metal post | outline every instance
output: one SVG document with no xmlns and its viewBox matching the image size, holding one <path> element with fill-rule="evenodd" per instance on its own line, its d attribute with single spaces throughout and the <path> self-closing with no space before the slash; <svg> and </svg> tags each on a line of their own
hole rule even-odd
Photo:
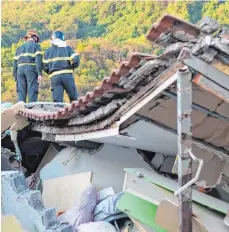
<svg viewBox="0 0 229 232">
<path fill-rule="evenodd" d="M 192 145 L 191 113 L 192 111 L 192 84 L 191 79 L 192 75 L 190 71 L 187 66 L 178 71 L 177 88 L 177 120 L 178 142 L 178 178 L 179 188 L 180 188 L 192 179 L 192 160 L 189 155 L 189 151 L 191 151 Z M 180 232 L 192 232 L 192 187 L 189 187 L 179 195 L 179 206 Z"/>
</svg>

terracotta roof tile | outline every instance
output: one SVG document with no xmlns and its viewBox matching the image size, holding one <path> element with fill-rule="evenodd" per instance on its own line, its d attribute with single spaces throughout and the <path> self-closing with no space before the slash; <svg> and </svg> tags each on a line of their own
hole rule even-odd
<svg viewBox="0 0 229 232">
<path fill-rule="evenodd" d="M 120 83 L 120 80 L 129 80 L 125 77 L 134 70 L 138 68 L 143 60 L 148 60 L 156 58 L 152 54 L 136 53 L 132 53 L 128 60 L 121 62 L 118 69 L 111 72 L 109 77 L 105 77 L 102 81 L 99 86 L 95 87 L 92 92 L 85 93 L 87 94 L 79 98 L 78 101 L 74 101 L 69 105 L 62 108 L 58 108 L 56 111 L 52 112 L 45 111 L 39 112 L 27 109 L 21 111 L 20 114 L 30 118 L 38 120 L 61 119 L 70 118 L 75 115 L 77 111 L 81 111 L 87 109 L 88 105 L 94 101 L 98 98 L 102 97 L 106 93 L 115 93 L 113 94 L 121 93 L 125 93 L 131 90 L 124 89 Z M 196 38 L 199 32 L 198 27 L 175 17 L 168 15 L 164 15 L 160 21 L 160 22 L 154 25 L 146 36 L 149 40 L 153 41 L 160 37 L 161 33 L 165 32 L 170 29 L 175 25 L 182 29 L 182 30 L 191 34 Z"/>
<path fill-rule="evenodd" d="M 112 71 L 109 77 L 105 77 L 102 81 L 100 85 L 94 88 L 92 92 L 87 92 L 86 95 L 79 98 L 78 101 L 74 101 L 69 105 L 62 108 L 58 108 L 56 112 L 49 112 L 45 111 L 41 112 L 37 112 L 29 109 L 25 109 L 21 111 L 20 110 L 20 114 L 30 118 L 33 119 L 41 120 L 58 119 L 63 119 L 67 117 L 70 118 L 73 113 L 74 112 L 78 110 L 85 110 L 88 104 L 92 102 L 95 98 L 103 96 L 103 94 L 107 92 L 120 93 L 126 92 L 129 91 L 121 88 L 122 87 L 117 87 L 114 85 L 118 85 L 119 82 L 121 77 L 127 75 L 132 68 L 136 68 L 140 64 L 141 60 L 146 58 L 140 53 L 133 53 L 130 57 L 128 61 L 122 61 L 118 69 Z"/>
<path fill-rule="evenodd" d="M 158 23 L 153 24 L 153 25 L 149 31 L 146 36 L 146 38 L 153 42 L 157 40 L 161 35 L 163 33 L 167 32 L 167 31 L 172 29 L 172 27 L 175 31 L 177 26 L 177 30 L 183 31 L 191 35 L 195 38 L 197 38 L 200 32 L 199 28 L 195 25 L 176 17 L 166 14 L 165 14 Z"/>
</svg>

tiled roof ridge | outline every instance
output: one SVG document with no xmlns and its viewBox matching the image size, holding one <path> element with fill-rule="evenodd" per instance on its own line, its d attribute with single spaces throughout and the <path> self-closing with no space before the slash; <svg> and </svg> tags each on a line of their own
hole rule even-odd
<svg viewBox="0 0 229 232">
<path fill-rule="evenodd" d="M 139 64 L 142 60 L 147 60 L 154 59 L 154 56 L 150 54 L 132 52 L 129 60 L 121 62 L 119 68 L 111 72 L 109 77 L 104 78 L 99 86 L 94 87 L 93 91 L 89 92 L 86 93 L 86 95 L 79 98 L 78 101 L 73 101 L 71 104 L 58 109 L 56 112 L 34 112 L 29 109 L 26 109 L 19 111 L 19 114 L 32 119 L 42 120 L 46 120 L 63 118 L 63 116 L 68 116 L 72 114 L 74 110 L 80 109 L 85 106 L 89 103 L 93 101 L 96 97 L 101 97 L 104 93 L 108 92 L 112 93 L 113 92 L 117 93 L 118 92 L 123 93 L 121 92 L 126 92 L 127 90 L 120 88 L 114 87 L 116 86 L 114 85 L 119 83 L 121 77 L 124 76 L 129 73 L 130 70 L 133 69 L 137 68 Z"/>
<path fill-rule="evenodd" d="M 111 72 L 109 77 L 105 77 L 99 86 L 95 87 L 91 92 L 87 92 L 85 96 L 80 97 L 77 101 L 73 101 L 70 105 L 66 105 L 63 107 L 56 108 L 56 111 L 52 112 L 44 111 L 35 111 L 31 109 L 25 109 L 20 111 L 19 114 L 38 121 L 57 119 L 69 119 L 77 116 L 81 112 L 86 112 L 87 107 L 97 105 L 98 101 L 101 104 L 104 95 L 120 94 L 124 94 L 131 91 L 131 83 L 136 85 L 135 81 L 128 78 L 139 69 L 145 61 L 152 60 L 156 62 L 152 64 L 157 65 L 158 58 L 163 67 L 164 60 L 169 63 L 170 60 L 176 60 L 177 56 L 183 47 L 187 47 L 192 48 L 194 54 L 200 56 L 201 59 L 206 59 L 206 55 L 201 57 L 201 53 L 204 49 L 208 53 L 207 58 L 210 57 L 214 60 L 215 52 L 214 50 L 212 54 L 212 49 L 207 47 L 213 46 L 216 49 L 222 51 L 229 56 L 222 45 L 217 39 L 226 40 L 228 37 L 227 33 L 221 38 L 217 38 L 213 41 L 211 38 L 213 38 L 212 34 L 218 30 L 219 26 L 217 22 L 206 16 L 203 21 L 197 26 L 178 18 L 167 14 L 165 14 L 158 23 L 154 24 L 146 36 L 146 38 L 153 42 L 166 47 L 166 52 L 159 56 L 154 56 L 153 54 L 137 53 L 131 53 L 129 60 L 123 61 L 120 64 L 119 68 Z M 99 108 L 92 107 L 94 111 Z M 209 42 L 209 35 L 211 37 Z"/>
</svg>

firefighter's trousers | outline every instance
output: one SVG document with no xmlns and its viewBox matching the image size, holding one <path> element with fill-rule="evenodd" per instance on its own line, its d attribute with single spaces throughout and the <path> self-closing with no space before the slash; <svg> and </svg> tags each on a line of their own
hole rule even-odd
<svg viewBox="0 0 229 232">
<path fill-rule="evenodd" d="M 21 101 L 26 102 L 26 99 L 28 93 L 28 102 L 36 102 L 38 98 L 38 92 L 39 88 L 38 77 L 36 70 L 36 67 L 31 65 L 25 65 L 18 67 L 17 74 L 17 81 L 16 79 L 17 85 L 17 89 L 18 101 Z"/>
<path fill-rule="evenodd" d="M 65 74 L 61 74 L 53 76 L 51 79 L 52 94 L 53 102 L 63 102 L 64 93 L 64 89 L 66 91 L 70 101 L 71 102 L 75 100 L 77 100 L 78 96 L 77 92 L 77 88 L 75 84 L 73 75 L 70 73 L 63 73 Z"/>
</svg>

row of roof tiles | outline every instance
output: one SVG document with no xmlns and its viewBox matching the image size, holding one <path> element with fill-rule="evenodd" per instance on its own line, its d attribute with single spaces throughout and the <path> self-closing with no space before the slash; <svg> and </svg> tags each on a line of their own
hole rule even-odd
<svg viewBox="0 0 229 232">
<path fill-rule="evenodd" d="M 39 111 L 35 111 L 31 109 L 26 109 L 19 111 L 19 114 L 34 119 L 40 120 L 59 119 L 63 119 L 72 117 L 75 112 L 79 109 L 81 109 L 85 107 L 97 97 L 101 97 L 104 93 L 109 92 L 117 93 L 119 92 L 128 91 L 123 89 L 116 87 L 119 82 L 121 77 L 127 75 L 131 69 L 134 69 L 138 67 L 142 60 L 152 59 L 153 57 L 152 55 L 140 53 L 132 53 L 128 61 L 123 61 L 117 70 L 112 71 L 109 77 L 105 77 L 99 86 L 95 87 L 92 92 L 88 92 L 86 95 L 79 98 L 78 101 L 73 101 L 69 106 L 65 106 L 62 108 L 58 108 L 56 112 Z M 181 30 L 187 32 L 191 33 L 195 38 L 199 32 L 196 26 L 177 18 L 170 15 L 164 15 L 159 23 L 153 25 L 146 37 L 150 40 L 153 41 L 157 40 L 161 34 L 169 30 L 173 25 L 177 25 L 181 26 Z"/>
<path fill-rule="evenodd" d="M 30 109 L 26 109 L 19 111 L 19 114 L 29 118 L 41 120 L 57 119 L 61 119 L 70 118 L 74 112 L 85 107 L 97 97 L 101 97 L 104 93 L 111 92 L 116 93 L 129 91 L 124 89 L 118 88 L 116 86 L 119 82 L 121 77 L 127 75 L 131 69 L 133 69 L 139 66 L 140 62 L 145 59 L 149 58 L 150 55 L 143 54 L 139 53 L 133 53 L 128 61 L 125 61 L 121 62 L 119 69 L 112 71 L 109 77 L 105 77 L 99 86 L 95 87 L 92 92 L 88 92 L 86 95 L 79 98 L 78 101 L 74 101 L 69 105 L 62 108 L 58 108 L 56 112 L 39 111 Z"/>
</svg>

